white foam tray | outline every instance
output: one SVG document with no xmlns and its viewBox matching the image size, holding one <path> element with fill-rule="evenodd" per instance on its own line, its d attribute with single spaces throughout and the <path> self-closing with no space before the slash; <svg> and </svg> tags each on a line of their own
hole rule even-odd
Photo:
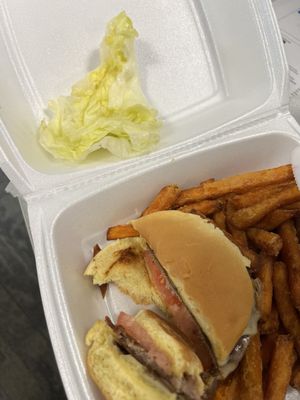
<svg viewBox="0 0 300 400">
<path fill-rule="evenodd" d="M 105 183 L 99 190 L 99 182 L 94 183 L 85 195 L 80 194 L 80 190 L 70 193 L 64 191 L 64 207 L 58 207 L 46 197 L 39 200 L 39 204 L 29 203 L 29 212 L 37 259 L 39 280 L 48 324 L 58 363 L 67 392 L 70 399 L 99 399 L 99 394 L 86 374 L 85 365 L 86 349 L 84 343 L 84 335 L 96 319 L 109 315 L 114 319 L 121 310 L 133 313 L 136 309 L 132 302 L 122 295 L 114 288 L 108 293 L 107 302 L 103 301 L 99 288 L 93 286 L 90 279 L 82 276 L 85 266 L 91 257 L 93 244 L 99 243 L 101 247 L 105 245 L 105 235 L 107 227 L 119 223 L 123 223 L 138 215 L 153 196 L 166 183 L 177 183 L 183 187 L 193 185 L 208 177 L 220 177 L 245 171 L 269 167 L 289 162 L 289 154 L 300 142 L 299 136 L 295 134 L 274 132 L 273 129 L 263 129 L 257 137 L 246 137 L 230 143 L 217 145 L 171 160 L 148 171 L 128 178 L 124 177 L 113 183 Z M 287 399 L 300 399 L 299 395 Z"/>
<path fill-rule="evenodd" d="M 252 0 L 237 1 L 223 0 L 178 0 L 175 7 L 173 0 L 91 0 L 87 1 L 55 0 L 0 0 L 0 53 L 1 65 L 0 88 L 0 164 L 20 194 L 29 225 L 34 247 L 43 305 L 56 358 L 68 397 L 73 400 L 100 399 L 100 394 L 86 374 L 84 336 L 94 321 L 108 313 L 114 318 L 121 309 L 133 311 L 136 306 L 112 287 L 104 303 L 98 290 L 82 274 L 95 242 L 105 245 L 105 229 L 112 224 L 125 222 L 139 213 L 162 185 L 173 182 L 183 186 L 196 185 L 201 179 L 224 176 L 290 162 L 290 153 L 300 142 L 300 129 L 288 112 L 287 67 L 270 1 Z M 37 144 L 35 132 L 47 100 L 67 91 L 69 86 L 96 64 L 97 48 L 107 21 L 124 8 L 131 17 L 140 34 L 136 45 L 144 89 L 154 106 L 160 110 L 165 123 L 160 145 L 152 154 L 125 161 L 118 161 L 106 156 L 101 162 L 92 157 L 80 166 L 69 166 L 52 160 Z M 300 399 L 300 395 L 293 393 L 287 399 Z"/>
</svg>

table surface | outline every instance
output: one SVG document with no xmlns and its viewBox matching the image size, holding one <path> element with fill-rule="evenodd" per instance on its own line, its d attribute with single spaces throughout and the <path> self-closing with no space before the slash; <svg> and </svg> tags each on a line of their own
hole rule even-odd
<svg viewBox="0 0 300 400">
<path fill-rule="evenodd" d="M 62 400 L 66 398 L 54 357 L 44 316 L 37 278 L 34 257 L 18 201 L 4 191 L 8 181 L 0 169 L 0 303 L 0 400 Z"/>
</svg>

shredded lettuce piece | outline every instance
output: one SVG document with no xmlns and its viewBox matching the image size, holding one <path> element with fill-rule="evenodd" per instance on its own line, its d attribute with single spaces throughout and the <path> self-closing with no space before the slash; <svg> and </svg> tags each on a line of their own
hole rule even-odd
<svg viewBox="0 0 300 400">
<path fill-rule="evenodd" d="M 115 156 L 122 158 L 130 157 L 150 151 L 159 142 L 159 129 L 161 124 L 157 116 L 157 111 L 150 107 L 143 93 L 139 82 L 135 55 L 134 42 L 138 34 L 134 28 L 132 22 L 124 11 L 111 20 L 107 27 L 105 36 L 100 49 L 101 65 L 89 73 L 85 78 L 74 85 L 70 96 L 61 96 L 49 102 L 48 107 L 51 113 L 51 118 L 42 121 L 38 130 L 40 144 L 57 159 L 76 161 L 84 160 L 90 153 L 102 148 L 106 149 Z"/>
</svg>

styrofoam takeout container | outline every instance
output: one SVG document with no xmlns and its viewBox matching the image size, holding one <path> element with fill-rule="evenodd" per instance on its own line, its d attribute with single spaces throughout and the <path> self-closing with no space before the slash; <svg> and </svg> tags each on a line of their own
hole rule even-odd
<svg viewBox="0 0 300 400">
<path fill-rule="evenodd" d="M 86 1 L 48 0 L 0 0 L 0 54 L 1 64 L 0 87 L 0 166 L 8 176 L 20 196 L 32 236 L 43 303 L 53 347 L 67 394 L 70 399 L 100 399 L 100 394 L 86 374 L 84 336 L 95 320 L 109 314 L 113 319 L 120 310 L 132 311 L 137 307 L 112 285 L 104 302 L 99 292 L 82 274 L 96 242 L 103 246 L 107 227 L 137 216 L 162 185 L 175 182 L 183 187 L 197 184 L 200 180 L 269 167 L 289 162 L 291 153 L 300 143 L 300 129 L 288 111 L 287 68 L 275 19 L 270 1 L 252 0 L 151 0 L 92 0 Z M 141 34 L 136 45 L 143 87 L 153 105 L 159 109 L 165 122 L 160 145 L 152 154 L 120 162 L 104 154 L 99 162 L 93 155 L 82 166 L 67 165 L 52 160 L 37 143 L 36 128 L 48 100 L 63 93 L 89 70 L 97 65 L 97 49 L 107 21 L 124 8 Z M 299 393 L 288 394 L 288 399 L 300 399 Z"/>
</svg>

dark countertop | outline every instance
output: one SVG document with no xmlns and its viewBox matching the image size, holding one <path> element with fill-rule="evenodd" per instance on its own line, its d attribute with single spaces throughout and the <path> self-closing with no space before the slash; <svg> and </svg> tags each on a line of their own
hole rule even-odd
<svg viewBox="0 0 300 400">
<path fill-rule="evenodd" d="M 0 170 L 0 289 L 0 400 L 57 400 L 66 399 L 54 357 L 43 312 L 36 272 L 34 256 L 18 201 L 4 191 L 8 181 Z"/>
</svg>

